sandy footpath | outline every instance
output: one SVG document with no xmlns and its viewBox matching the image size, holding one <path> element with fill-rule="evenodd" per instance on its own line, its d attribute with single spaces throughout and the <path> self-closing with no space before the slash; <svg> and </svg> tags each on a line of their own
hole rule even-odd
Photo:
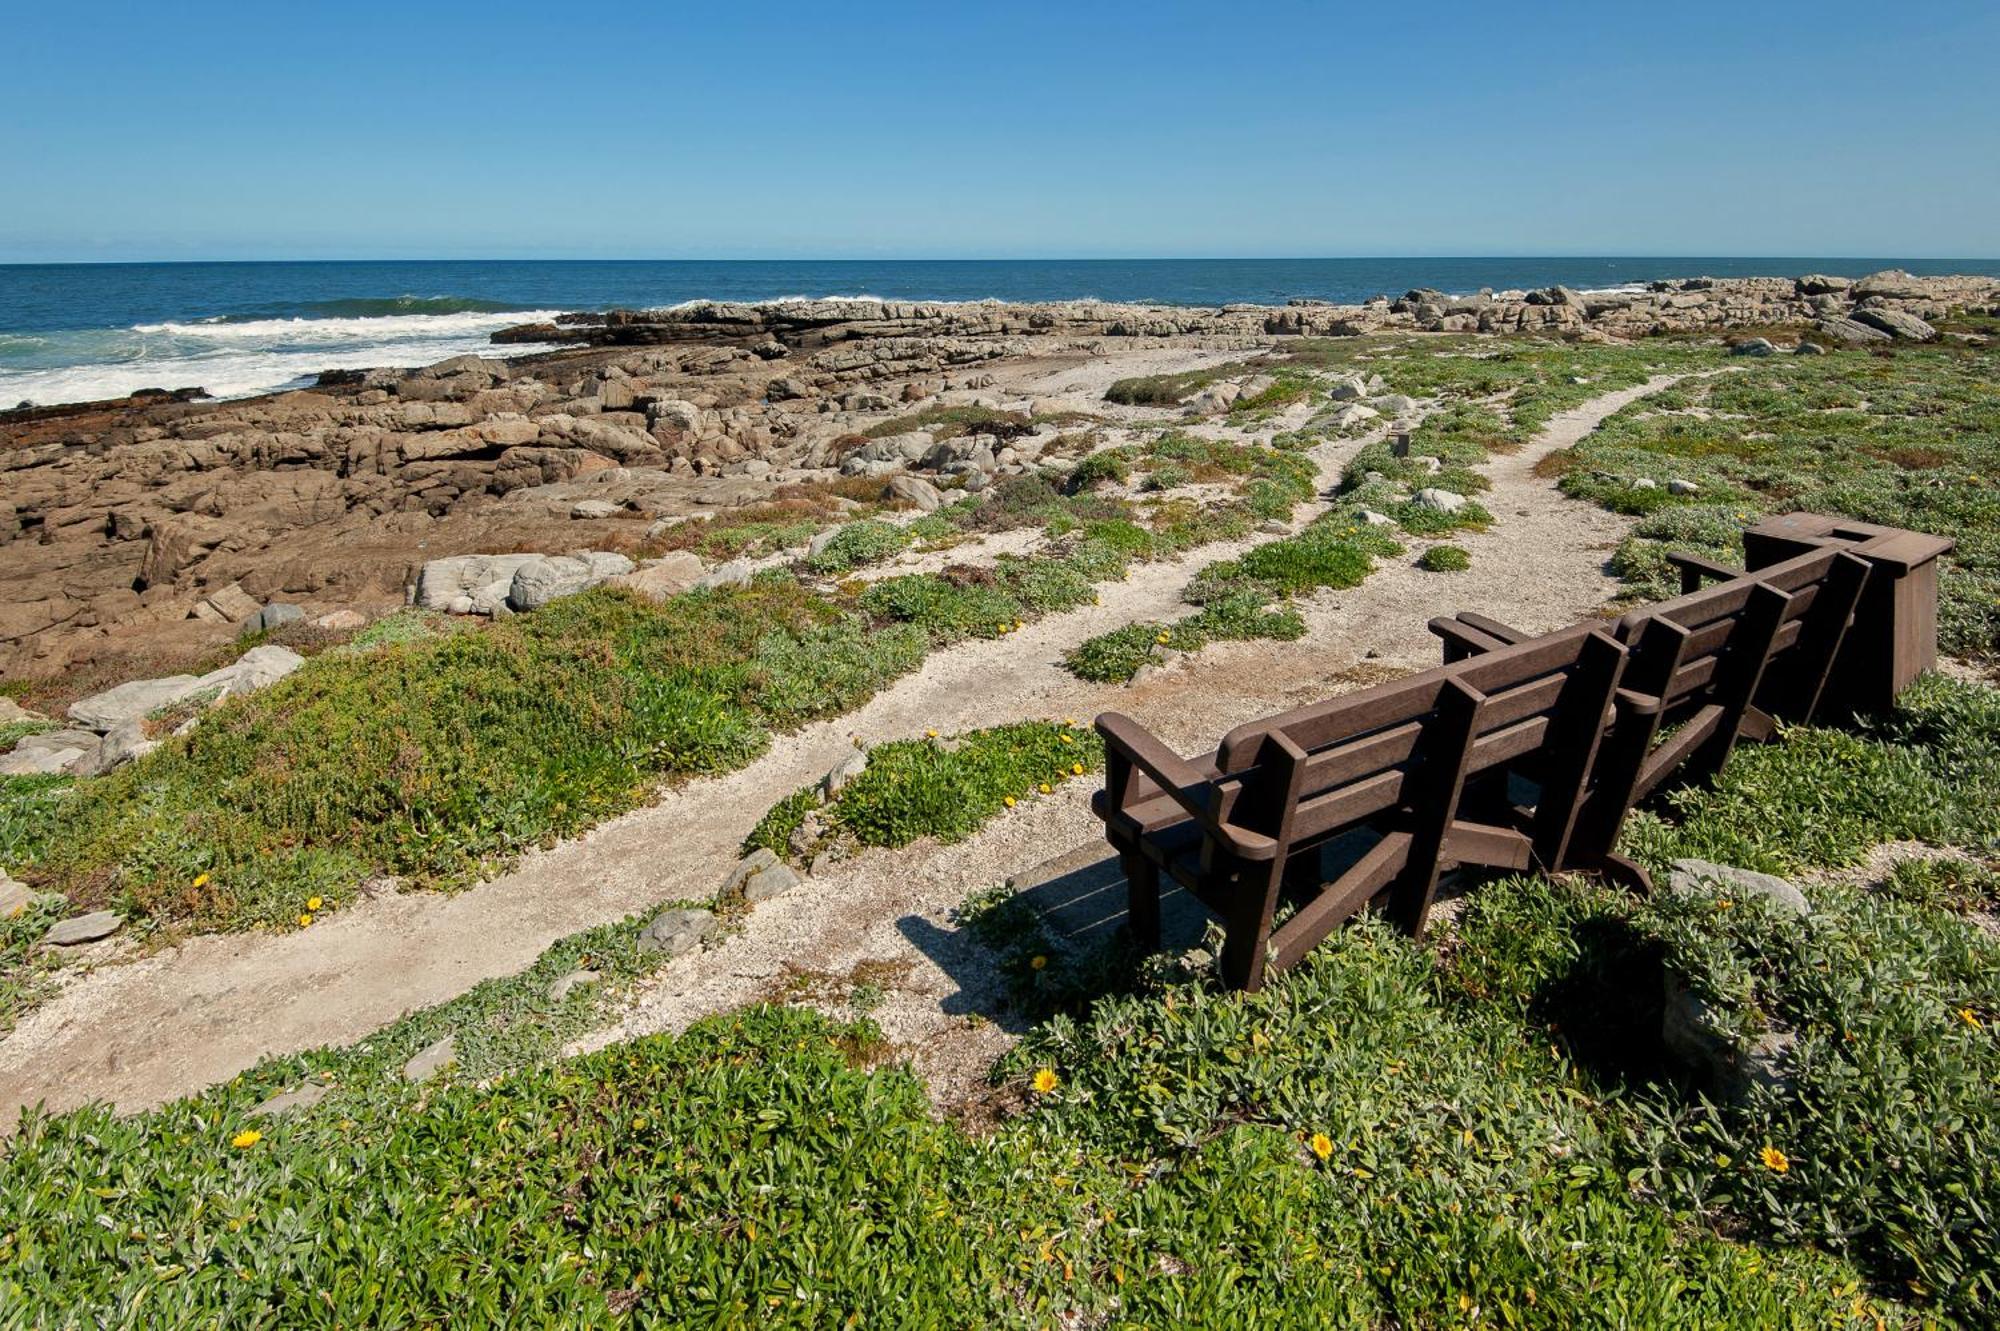
<svg viewBox="0 0 2000 1331">
<path fill-rule="evenodd" d="M 1432 664 L 1437 648 L 1423 627 L 1428 617 L 1471 605 L 1535 631 L 1590 613 L 1616 588 L 1602 564 L 1630 521 L 1561 497 L 1531 470 L 1542 455 L 1575 442 L 1617 408 L 1672 381 L 1664 376 L 1560 415 L 1532 445 L 1491 462 L 1493 531 L 1454 538 L 1474 554 L 1470 572 L 1433 576 L 1410 566 L 1421 544 L 1352 591 L 1323 593 L 1301 605 L 1311 631 L 1298 643 L 1221 644 L 1129 687 L 1085 684 L 1059 668 L 1062 653 L 1087 638 L 1137 619 L 1182 614 L 1179 592 L 1197 570 L 1246 546 L 1212 545 L 1175 561 L 1137 566 L 1127 581 L 1104 588 L 1104 604 L 1048 617 L 1016 634 L 946 649 L 853 713 L 777 738 L 768 753 L 739 772 L 687 785 L 574 841 L 526 857 L 514 871 L 455 896 L 421 893 L 363 902 L 296 934 L 211 936 L 79 978 L 0 1041 L 0 1119 L 37 1100 L 62 1109 L 102 1097 L 127 1110 L 148 1107 L 230 1077 L 267 1055 L 353 1041 L 411 1010 L 449 1000 L 484 979 L 520 971 L 556 938 L 678 898 L 708 898 L 733 862 L 741 839 L 774 801 L 821 775 L 854 745 L 1032 717 L 1089 717 L 1110 707 L 1134 714 L 1189 751 L 1235 722 L 1318 696 L 1368 658 L 1390 668 Z M 1001 1028 L 966 1020 L 991 998 L 983 957 L 950 927 L 949 912 L 971 891 L 1096 839 L 1083 781 L 956 846 L 865 854 L 763 906 L 724 944 L 672 963 L 604 1039 L 666 1028 L 766 995 L 785 965 L 842 974 L 863 959 L 892 961 L 902 975 L 877 1017 L 923 1068 L 953 1083 L 975 1074 L 1007 1039 Z M 1329 482 L 1364 440 L 1325 444 L 1312 455 Z M 1102 391 L 1086 370 L 1064 371 L 1061 392 Z"/>
</svg>

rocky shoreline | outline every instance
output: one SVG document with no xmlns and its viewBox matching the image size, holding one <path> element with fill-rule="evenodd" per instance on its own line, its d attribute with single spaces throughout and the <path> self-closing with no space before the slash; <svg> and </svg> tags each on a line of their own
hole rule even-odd
<svg viewBox="0 0 2000 1331">
<path fill-rule="evenodd" d="M 675 520 L 858 478 L 932 489 L 914 470 L 975 490 L 991 475 L 1030 469 L 1067 424 L 1118 411 L 1097 400 L 1038 400 L 1016 391 L 1024 368 L 1132 360 L 1146 374 L 1169 352 L 1190 366 L 1282 348 L 1288 339 L 1386 334 L 1530 334 L 1596 340 L 1743 332 L 1833 345 L 1931 341 L 1952 314 L 2000 312 L 2000 280 L 1882 273 L 1866 278 L 1683 279 L 1632 292 L 1579 293 L 1562 288 L 1452 298 L 1425 289 L 1348 306 L 1318 302 L 1190 308 L 1078 302 L 1029 304 L 819 300 L 580 314 L 496 334 L 496 357 L 461 356 L 423 369 L 328 373 L 314 389 L 215 403 L 182 392 L 0 414 L 0 674 L 44 676 L 122 655 L 195 656 L 275 617 L 344 625 L 412 601 L 493 612 L 510 599 L 517 569 L 420 597 L 423 565 L 445 557 L 551 554 L 667 592 L 704 574 L 685 557 L 650 585 L 628 561 Z M 881 427 L 911 413 L 959 405 L 1007 412 L 1007 424 L 955 437 Z M 545 560 L 528 580 L 568 586 L 577 570 Z M 509 344 L 569 342 L 567 350 L 504 360 Z M 1221 409 L 1237 383 L 1190 402 L 1189 411 Z"/>
</svg>

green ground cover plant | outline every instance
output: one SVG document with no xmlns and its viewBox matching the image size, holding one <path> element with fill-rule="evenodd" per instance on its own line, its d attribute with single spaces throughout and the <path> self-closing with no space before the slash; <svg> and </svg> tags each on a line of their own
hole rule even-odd
<svg viewBox="0 0 2000 1331">
<path fill-rule="evenodd" d="M 1952 537 L 1959 546 L 1943 567 L 1939 636 L 1946 650 L 1982 658 L 2000 654 L 2000 410 L 2000 354 L 1986 346 L 1899 346 L 1886 356 L 1845 349 L 1816 357 L 1778 357 L 1756 361 L 1741 371 L 1681 383 L 1668 398 L 1656 394 L 1624 409 L 1555 463 L 1565 492 L 1645 519 L 1617 556 L 1617 567 L 1638 596 L 1657 596 L 1672 583 L 1663 555 L 1674 548 L 1741 563 L 1740 528 L 1769 514 L 1798 510 L 1835 514 Z M 1694 490 L 1675 494 L 1676 480 Z"/>
<path fill-rule="evenodd" d="M 745 841 L 745 850 L 764 847 L 795 863 L 808 863 L 824 849 L 845 853 L 864 847 L 899 848 L 926 836 L 947 843 L 962 841 L 1015 803 L 1046 795 L 1066 781 L 1101 770 L 1104 748 L 1094 730 L 1068 722 L 1021 722 L 940 738 L 934 733 L 918 739 L 887 742 L 868 750 L 868 767 L 823 803 L 818 784 L 804 788 L 773 806 Z M 798 834 L 810 814 L 819 829 L 810 839 Z"/>
<path fill-rule="evenodd" d="M 530 970 L 409 1018 L 355 1047 L 276 1059 L 200 1096 L 122 1119 L 102 1107 L 28 1119 L 0 1161 L 0 1280 L 11 1303 L 117 1324 L 488 1324 L 544 1317 L 569 1324 L 1214 1325 L 1857 1327 L 1990 1325 L 1995 1304 L 2000 945 L 1944 904 L 1895 890 L 1812 883 L 1810 927 L 1710 894 L 1640 900 L 1587 881 L 1513 877 L 1486 884 L 1425 944 L 1364 918 L 1255 996 L 1218 991 L 1200 970 L 1160 959 L 1094 987 L 1073 981 L 1098 961 L 1069 957 L 1002 891 L 967 902 L 966 927 L 1004 953 L 1031 1021 L 971 1127 L 936 1112 L 869 1023 L 762 1005 L 574 1059 L 556 1051 L 604 1010 L 598 989 L 550 998 L 549 981 L 587 964 L 611 991 L 645 974 L 633 920 L 561 942 Z M 1733 757 L 1713 804 L 1663 803 L 1648 857 L 1760 844 L 1772 805 L 1803 812 L 1826 789 L 1825 734 L 1879 752 L 1859 770 L 1888 773 L 1914 751 L 1948 800 L 1939 838 L 1960 845 L 1953 882 L 1989 873 L 1996 693 L 1981 686 L 1927 679 L 1896 715 L 1861 733 L 1800 729 Z M 1658 968 L 1672 963 L 1746 1029 L 1779 1024 L 1797 1037 L 1795 1074 L 1770 1094 L 1724 1105 L 1689 1093 L 1658 1059 Z M 944 746 L 926 745 L 882 769 L 882 800 L 925 826 Z M 460 1034 L 460 1062 L 431 1084 L 403 1083 L 401 1061 L 447 1031 Z M 332 1088 L 317 1107 L 270 1120 L 249 1113 L 267 1094 L 311 1080 Z M 1840 864 L 1849 841 L 1811 839 L 1786 865 Z M 1907 809 L 1870 826 L 1869 837 L 1915 830 Z"/>
<path fill-rule="evenodd" d="M 1471 555 L 1459 545 L 1441 544 L 1428 549 L 1418 558 L 1417 567 L 1429 572 L 1448 572 L 1463 571 L 1471 567 Z"/>
</svg>

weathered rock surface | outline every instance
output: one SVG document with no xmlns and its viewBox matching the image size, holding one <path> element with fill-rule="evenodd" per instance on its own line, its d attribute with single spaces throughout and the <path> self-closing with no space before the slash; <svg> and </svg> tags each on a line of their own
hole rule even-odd
<svg viewBox="0 0 2000 1331">
<path fill-rule="evenodd" d="M 1772 875 L 1694 858 L 1685 858 L 1674 861 L 1671 867 L 1670 890 L 1677 893 L 1711 891 L 1719 895 L 1754 896 L 1763 898 L 1787 913 L 1803 918 L 1811 914 L 1811 907 L 1802 890 L 1790 881 Z"/>
<path fill-rule="evenodd" d="M 117 932 L 124 924 L 123 918 L 114 911 L 101 910 L 61 921 L 52 926 L 43 937 L 42 943 L 53 946 L 74 946 L 103 939 Z"/>
<path fill-rule="evenodd" d="M 447 1035 L 420 1051 L 406 1062 L 402 1070 L 404 1080 L 414 1083 L 427 1081 L 456 1062 L 456 1049 L 455 1036 Z"/>
<path fill-rule="evenodd" d="M 330 1090 L 325 1084 L 308 1082 L 289 1090 L 272 1095 L 251 1110 L 252 1117 L 276 1117 L 292 1112 L 310 1108 L 324 1099 Z"/>
<path fill-rule="evenodd" d="M 663 912 L 648 924 L 638 937 L 640 951 L 663 954 L 668 957 L 679 956 L 699 946 L 715 929 L 716 921 L 712 912 L 698 908 L 678 908 Z"/>
</svg>

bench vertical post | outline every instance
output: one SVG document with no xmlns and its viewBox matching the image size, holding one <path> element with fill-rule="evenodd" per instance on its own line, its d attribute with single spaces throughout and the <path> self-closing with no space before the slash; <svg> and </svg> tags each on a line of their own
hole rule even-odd
<svg viewBox="0 0 2000 1331">
<path fill-rule="evenodd" d="M 1602 744 L 1615 693 L 1626 664 L 1627 651 L 1608 637 L 1594 633 L 1583 642 L 1576 665 L 1551 718 L 1543 745 L 1548 756 L 1531 830 L 1535 858 L 1545 871 L 1555 871 L 1565 865 L 1592 769 Z"/>
<path fill-rule="evenodd" d="M 1628 664 L 1612 721 L 1603 740 L 1571 836 L 1569 859 L 1584 867 L 1610 870 L 1641 888 L 1648 886 L 1642 877 L 1627 872 L 1612 855 L 1642 769 L 1660 725 L 1658 700 L 1668 687 L 1686 654 L 1689 630 L 1657 616 L 1644 621 L 1629 652 Z"/>
<path fill-rule="evenodd" d="M 1278 729 L 1263 735 L 1255 765 L 1230 810 L 1236 824 L 1273 839 L 1277 849 L 1268 864 L 1254 863 L 1242 867 L 1233 901 L 1224 921 L 1225 943 L 1219 960 L 1222 977 L 1227 986 L 1251 992 L 1261 989 L 1273 918 L 1285 878 L 1291 830 L 1305 775 L 1308 755 Z"/>
<path fill-rule="evenodd" d="M 1751 592 L 1732 637 L 1728 652 L 1719 664 L 1713 695 L 1720 714 L 1712 735 L 1698 745 L 1682 768 L 1687 781 L 1705 781 L 1718 773 L 1737 744 L 1744 718 L 1761 684 L 1792 596 L 1765 584 L 1758 584 Z"/>
<path fill-rule="evenodd" d="M 1405 803 L 1411 812 L 1411 847 L 1403 870 L 1389 886 L 1388 913 L 1391 922 L 1412 937 L 1422 937 L 1441 869 L 1448 856 L 1451 820 L 1459 805 L 1484 694 L 1453 678 L 1440 690 L 1434 721 L 1435 733 L 1427 735 L 1422 763 L 1411 777 L 1412 787 Z"/>
</svg>

